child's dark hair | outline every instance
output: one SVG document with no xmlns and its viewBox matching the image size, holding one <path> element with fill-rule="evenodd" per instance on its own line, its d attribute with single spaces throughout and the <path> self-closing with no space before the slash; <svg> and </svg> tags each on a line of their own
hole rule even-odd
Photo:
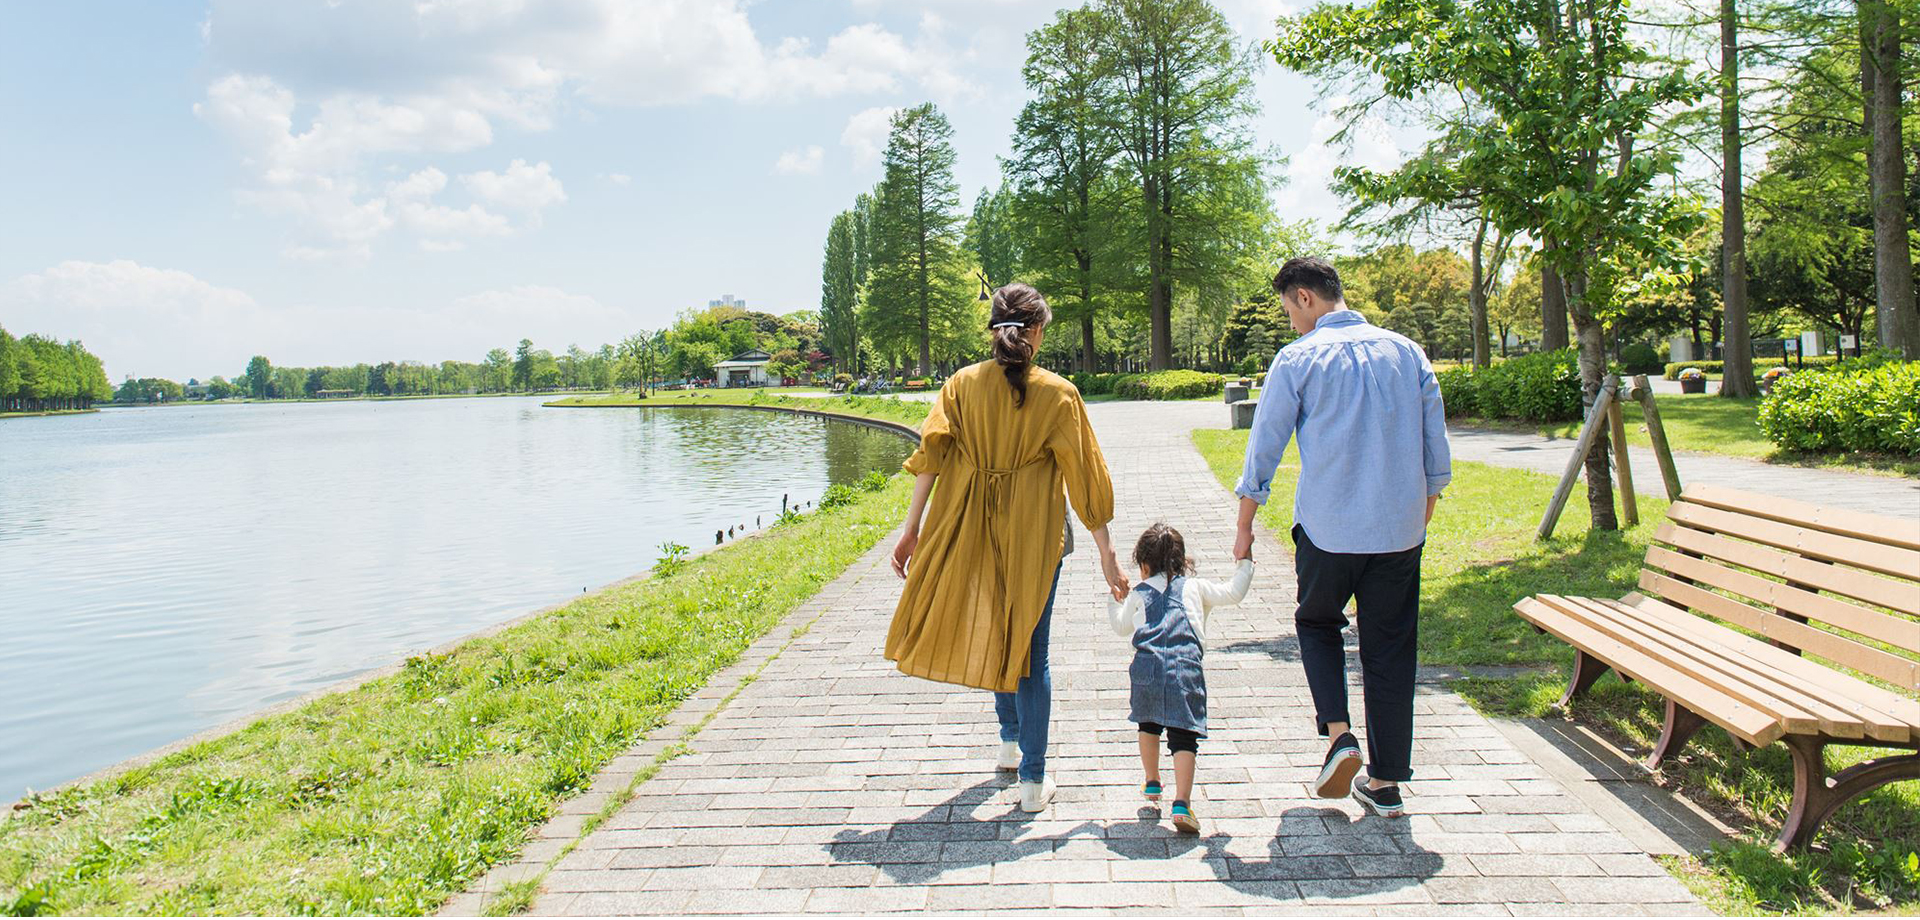
<svg viewBox="0 0 1920 920">
<path fill-rule="evenodd" d="M 1163 523 L 1155 523 L 1140 536 L 1134 551 L 1134 561 L 1151 574 L 1163 574 L 1170 578 L 1187 576 L 1193 565 L 1187 557 L 1183 538 L 1179 531 Z"/>
</svg>

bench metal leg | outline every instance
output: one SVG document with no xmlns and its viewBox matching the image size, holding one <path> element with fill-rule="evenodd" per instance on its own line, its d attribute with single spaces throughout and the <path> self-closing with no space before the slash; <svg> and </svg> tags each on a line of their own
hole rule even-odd
<svg viewBox="0 0 1920 920">
<path fill-rule="evenodd" d="M 1706 724 L 1706 719 L 1670 699 L 1666 703 L 1665 717 L 1662 732 L 1652 751 L 1643 763 L 1648 770 L 1657 770 L 1666 758 L 1679 752 L 1690 738 Z"/>
<path fill-rule="evenodd" d="M 1792 754 L 1794 773 L 1794 795 L 1790 811 L 1774 844 L 1777 851 L 1804 849 L 1810 844 L 1824 821 L 1843 804 L 1882 785 L 1902 779 L 1920 779 L 1920 753 L 1883 757 L 1853 765 L 1828 777 L 1823 756 L 1826 740 L 1809 736 L 1788 736 L 1783 739 Z"/>
<path fill-rule="evenodd" d="M 1608 665 L 1582 650 L 1576 648 L 1573 676 L 1567 689 L 1557 705 L 1562 711 L 1568 711 L 1574 699 L 1586 692 L 1593 684 L 1610 669 Z"/>
</svg>

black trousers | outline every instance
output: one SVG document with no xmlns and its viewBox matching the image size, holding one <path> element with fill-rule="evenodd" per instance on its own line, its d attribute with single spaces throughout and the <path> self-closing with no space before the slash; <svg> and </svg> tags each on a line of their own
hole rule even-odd
<svg viewBox="0 0 1920 920">
<path fill-rule="evenodd" d="M 1197 753 L 1197 746 L 1200 735 L 1190 730 L 1178 727 L 1164 726 L 1154 722 L 1143 722 L 1137 724 L 1140 732 L 1158 737 L 1162 735 L 1163 729 L 1166 734 L 1170 753 L 1178 753 L 1183 751 Z"/>
<path fill-rule="evenodd" d="M 1369 777 L 1395 782 L 1411 780 L 1413 704 L 1417 663 L 1417 632 L 1422 545 L 1395 553 L 1360 554 L 1327 552 L 1314 545 L 1298 524 L 1292 529 L 1298 585 L 1297 633 L 1320 734 L 1326 735 L 1329 722 L 1353 723 L 1349 714 L 1343 636 L 1348 621 L 1344 611 L 1350 598 L 1356 601 Z"/>
</svg>

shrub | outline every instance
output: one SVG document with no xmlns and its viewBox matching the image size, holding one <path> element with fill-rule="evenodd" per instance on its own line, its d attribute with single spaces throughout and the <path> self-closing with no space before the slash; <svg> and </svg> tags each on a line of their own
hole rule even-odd
<svg viewBox="0 0 1920 920">
<path fill-rule="evenodd" d="M 1642 343 L 1636 343 L 1625 346 L 1622 350 L 1620 360 L 1623 370 L 1628 374 L 1654 374 L 1662 371 L 1662 363 L 1653 346 Z"/>
<path fill-rule="evenodd" d="M 1706 373 L 1715 374 L 1724 373 L 1724 362 L 1717 360 L 1700 360 L 1694 361 L 1670 363 L 1665 365 L 1664 376 L 1670 380 L 1676 380 L 1681 371 L 1688 368 L 1697 368 Z M 1804 361 L 1807 368 L 1828 367 L 1835 365 L 1839 360 L 1835 355 L 1807 356 Z M 1785 359 L 1756 357 L 1752 362 L 1757 374 L 1768 368 L 1783 365 Z M 1793 368 L 1800 368 L 1800 359 L 1795 359 L 1789 366 Z"/>
<path fill-rule="evenodd" d="M 1763 433 L 1780 448 L 1803 451 L 1857 450 L 1920 455 L 1920 361 L 1851 361 L 1831 369 L 1791 374 L 1775 382 L 1759 407 L 1759 423 Z"/>
<path fill-rule="evenodd" d="M 880 470 L 871 470 L 859 482 L 860 489 L 870 492 L 876 492 L 885 488 L 890 478 L 887 472 Z"/>
<path fill-rule="evenodd" d="M 818 506 L 822 509 L 829 509 L 851 504 L 858 498 L 858 492 L 851 486 L 844 484 L 833 484 L 823 494 Z"/>
<path fill-rule="evenodd" d="M 1083 396 L 1094 395 L 1107 395 L 1113 393 L 1116 383 L 1121 379 L 1132 375 L 1116 373 L 1074 373 L 1068 376 Z"/>
<path fill-rule="evenodd" d="M 838 373 L 833 376 L 831 381 L 834 388 L 844 391 L 850 391 L 856 379 L 850 373 Z"/>
<path fill-rule="evenodd" d="M 1507 359 L 1474 373 L 1471 400 L 1476 414 L 1481 417 L 1546 422 L 1577 420 L 1583 418 L 1582 389 L 1576 351 L 1570 348 Z"/>
<path fill-rule="evenodd" d="M 1123 399 L 1148 400 L 1175 400 L 1222 395 L 1224 391 L 1224 379 L 1222 375 L 1188 370 L 1170 370 L 1129 376 L 1116 383 L 1114 392 Z"/>
<path fill-rule="evenodd" d="M 1475 377 L 1470 367 L 1460 366 L 1442 369 L 1436 374 L 1442 396 L 1447 417 L 1479 416 L 1475 394 Z"/>
</svg>

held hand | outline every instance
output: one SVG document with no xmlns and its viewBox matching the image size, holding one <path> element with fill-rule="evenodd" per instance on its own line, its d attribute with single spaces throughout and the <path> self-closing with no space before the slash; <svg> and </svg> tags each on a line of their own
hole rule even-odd
<svg viewBox="0 0 1920 920">
<path fill-rule="evenodd" d="M 1237 532 L 1231 557 L 1237 562 L 1241 560 L 1250 560 L 1254 540 L 1251 528 L 1241 528 Z"/>
<path fill-rule="evenodd" d="M 913 532 L 905 532 L 897 543 L 892 553 L 891 560 L 892 567 L 898 577 L 905 579 L 907 575 L 908 564 L 917 547 L 918 534 Z"/>
<path fill-rule="evenodd" d="M 1111 595 L 1116 602 L 1123 602 L 1130 590 L 1130 586 L 1122 572 L 1113 553 L 1109 552 L 1102 555 L 1102 563 L 1103 575 L 1108 585 Z"/>
<path fill-rule="evenodd" d="M 1425 523 L 1430 524 L 1436 509 L 1439 494 L 1427 496 L 1425 510 Z"/>
</svg>

